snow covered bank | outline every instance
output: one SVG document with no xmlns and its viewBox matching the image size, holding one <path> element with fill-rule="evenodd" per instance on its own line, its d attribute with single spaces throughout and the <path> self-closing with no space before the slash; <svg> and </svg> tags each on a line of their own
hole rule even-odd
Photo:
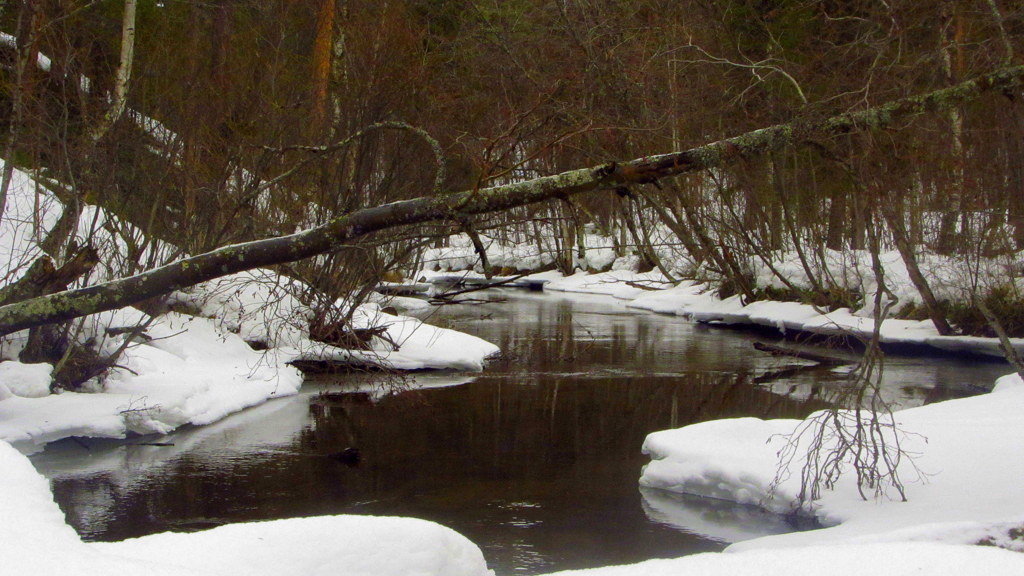
<svg viewBox="0 0 1024 576">
<path fill-rule="evenodd" d="M 385 313 L 377 303 L 366 303 L 355 310 L 353 328 L 379 328 L 382 335 L 371 338 L 362 349 L 345 349 L 309 339 L 312 311 L 293 296 L 306 287 L 263 269 L 224 277 L 171 296 L 169 305 L 175 309 L 187 308 L 196 315 L 168 312 L 153 317 L 135 309 L 124 309 L 87 318 L 84 333 L 93 335 L 93 345 L 100 356 L 112 355 L 123 348 L 114 368 L 87 383 L 82 392 L 51 393 L 51 364 L 26 365 L 16 361 L 14 353 L 23 347 L 24 333 L 13 335 L 3 357 L 9 360 L 0 364 L 0 438 L 29 453 L 49 442 L 71 436 L 122 438 L 129 434 L 165 434 L 185 424 L 204 425 L 251 406 L 297 392 L 303 380 L 300 372 L 290 364 L 297 361 L 351 364 L 401 370 L 435 369 L 481 371 L 487 358 L 500 352 L 496 346 L 473 336 L 433 326 L 413 318 Z M 105 330 L 111 327 L 139 328 L 110 336 Z M 254 342 L 266 350 L 253 350 Z"/>
<path fill-rule="evenodd" d="M 869 338 L 873 329 L 872 310 L 875 295 L 879 287 L 873 271 L 871 253 L 864 250 L 822 250 L 809 259 L 806 254 L 784 250 L 742 258 L 741 267 L 749 275 L 752 289 L 791 292 L 828 290 L 860 297 L 863 304 L 858 310 L 844 308 L 825 313 L 811 305 L 794 302 L 757 301 L 746 304 L 737 296 L 722 299 L 717 296 L 717 285 L 724 282 L 720 272 L 704 269 L 673 247 L 672 234 L 655 226 L 657 238 L 669 239 L 658 243 L 655 253 L 675 278 L 705 278 L 709 283 L 683 279 L 676 288 L 658 269 L 644 273 L 636 272 L 639 259 L 636 255 L 615 256 L 615 239 L 591 233 L 584 235 L 585 256 L 572 255 L 574 268 L 580 270 L 567 278 L 556 272 L 545 272 L 546 290 L 607 295 L 630 301 L 633 307 L 689 317 L 708 324 L 764 326 L 784 332 L 801 331 L 825 336 L 842 335 Z M 922 252 L 917 262 L 937 299 L 965 305 L 1000 288 L 1014 287 L 1012 293 L 1017 295 L 1024 282 L 1019 273 L 1020 253 L 993 259 L 943 256 Z M 971 336 L 941 336 L 929 320 L 904 320 L 889 318 L 882 322 L 882 345 L 915 347 L 942 352 L 967 353 L 1003 358 L 997 339 Z M 542 229 L 540 240 L 525 238 L 501 241 L 483 236 L 491 266 L 508 271 L 527 271 L 552 262 L 559 252 L 554 230 Z M 922 299 L 899 252 L 892 250 L 877 255 L 884 273 L 883 303 L 892 306 L 890 312 L 921 310 Z M 482 272 L 480 260 L 467 236 L 451 236 L 449 247 L 427 250 L 424 260 L 426 270 Z M 1024 355 L 1024 338 L 1015 338 L 1011 343 Z"/>
<path fill-rule="evenodd" d="M 312 340 L 310 336 L 310 325 L 317 313 L 299 301 L 295 294 L 309 293 L 309 288 L 294 280 L 282 277 L 270 271 L 257 269 L 212 280 L 188 291 L 175 293 L 171 296 L 176 302 L 196 307 L 201 315 L 215 318 L 223 329 L 239 334 L 246 341 L 268 348 L 279 362 L 329 362 L 403 370 L 440 369 L 482 371 L 486 359 L 499 353 L 498 347 L 479 338 L 452 330 L 432 326 L 417 319 L 385 312 L 380 304 L 390 304 L 390 299 L 358 305 L 352 318 L 352 330 L 380 328 L 383 332 L 365 342 L 365 349 L 351 349 Z M 341 299 L 333 305 L 341 310 L 351 304 Z M 404 298 L 400 302 L 409 307 Z"/>
<path fill-rule="evenodd" d="M 477 337 L 453 330 L 437 327 L 411 317 L 392 315 L 382 311 L 378 305 L 366 304 L 358 309 L 353 320 L 357 328 L 385 327 L 385 338 L 376 338 L 372 341 L 370 350 L 345 349 L 304 339 L 291 346 L 280 348 L 280 353 L 288 357 L 288 362 L 299 361 L 331 361 L 347 364 L 374 366 L 396 370 L 443 370 L 482 371 L 487 359 L 501 353 L 497 346 Z"/>
<path fill-rule="evenodd" d="M 698 574 L 702 576 L 725 576 L 748 575 L 771 576 L 871 576 L 883 574 L 887 576 L 962 576 L 966 574 L 985 574 L 989 576 L 1017 576 L 1024 572 L 1024 557 L 1016 553 L 994 548 L 955 546 L 932 543 L 913 543 L 806 547 L 795 550 L 759 550 L 736 554 L 707 553 L 675 559 L 653 560 L 637 564 L 585 570 L 557 572 L 547 576 L 677 576 L 685 574 Z"/>
<path fill-rule="evenodd" d="M 0 366 L 0 438 L 27 452 L 38 450 L 48 442 L 70 436 L 122 438 L 129 434 L 165 434 L 184 424 L 206 425 L 234 412 L 279 397 L 295 394 L 303 382 L 300 371 L 288 364 L 300 360 L 378 366 L 401 370 L 434 369 L 480 371 L 486 359 L 500 352 L 496 346 L 473 336 L 426 324 L 417 319 L 384 313 L 376 303 L 359 307 L 353 322 L 358 327 L 382 327 L 384 337 L 369 341 L 368 350 L 344 349 L 308 339 L 308 313 L 297 305 L 289 310 L 286 296 L 265 294 L 274 284 L 253 282 L 251 272 L 241 277 L 221 279 L 217 286 L 223 288 L 233 281 L 234 290 L 204 292 L 203 317 L 170 312 L 154 318 L 134 310 L 122 310 L 104 324 L 120 326 L 144 325 L 145 338 L 128 344 L 117 364 L 105 378 L 95 380 L 86 392 L 50 393 L 51 365 L 27 365 L 11 360 Z M 100 345 L 100 352 L 111 353 L 136 336 L 125 334 L 105 339 Z M 256 352 L 247 342 L 261 341 L 270 348 Z M 271 311 L 266 302 L 276 303 Z"/>
<path fill-rule="evenodd" d="M 126 348 L 118 364 L 102 382 L 94 382 L 92 392 L 50 394 L 49 371 L 36 369 L 35 397 L 12 394 L 0 402 L 0 438 L 27 452 L 38 450 L 48 442 L 70 436 L 122 438 L 131 433 L 141 434 L 166 433 L 184 424 L 208 424 L 231 413 L 276 397 L 294 394 L 302 383 L 301 375 L 296 369 L 267 361 L 266 354 L 252 350 L 238 335 L 221 330 L 209 319 L 171 313 L 154 319 L 145 330 L 152 339 Z M 12 367 L 0 374 L 0 393 L 10 389 L 8 375 L 16 368 L 23 373 L 29 368 L 49 365 L 25 366 L 13 360 L 0 365 Z M 110 350 L 119 347 L 127 335 L 107 340 L 101 347 Z"/>
<path fill-rule="evenodd" d="M 622 269 L 594 274 L 579 272 L 567 278 L 548 271 L 544 276 L 550 280 L 544 290 L 587 294 L 610 295 L 625 301 L 628 307 L 684 317 L 706 324 L 732 326 L 756 326 L 778 330 L 781 335 L 790 332 L 805 332 L 825 336 L 844 335 L 869 339 L 873 330 L 873 319 L 863 311 L 844 309 L 827 312 L 810 305 L 794 302 L 757 301 L 744 305 L 738 295 L 722 299 L 709 284 L 686 280 L 673 287 L 656 271 L 641 273 Z M 1002 358 L 1002 353 L 995 338 L 940 335 L 930 321 L 903 320 L 889 318 L 882 321 L 881 340 L 883 344 L 916 346 L 942 352 L 967 353 Z M 1024 338 L 1012 338 L 1011 343 L 1024 354 Z"/>
<path fill-rule="evenodd" d="M 90 318 L 89 324 L 97 334 L 101 327 L 140 327 L 143 336 L 126 333 L 104 338 L 95 345 L 103 356 L 126 346 L 117 364 L 105 377 L 93 380 L 83 392 L 50 393 L 52 365 L 25 365 L 12 360 L 0 364 L 0 438 L 30 453 L 49 442 L 69 436 L 122 438 L 129 434 L 165 434 L 184 424 L 206 425 L 234 412 L 279 397 L 295 394 L 302 382 L 301 372 L 288 364 L 297 360 L 351 363 L 403 370 L 436 369 L 480 371 L 486 358 L 498 353 L 498 347 L 470 335 L 425 324 L 417 319 L 384 313 L 378 304 L 363 304 L 352 319 L 356 328 L 382 327 L 384 336 L 371 339 L 366 350 L 350 350 L 309 340 L 310 311 L 295 299 L 289 281 L 270 272 L 260 270 L 224 277 L 185 293 L 175 293 L 173 303 L 198 307 L 199 316 L 170 312 L 154 317 L 130 308 Z M 257 341 L 269 349 L 257 352 L 249 345 Z"/>
<path fill-rule="evenodd" d="M 678 286 L 664 290 L 640 294 L 626 305 L 634 308 L 689 317 L 699 322 L 712 324 L 757 326 L 776 329 L 782 334 L 789 332 L 807 332 L 823 336 L 842 335 L 869 338 L 873 331 L 874 320 L 846 308 L 825 313 L 811 305 L 791 302 L 757 301 L 744 305 L 737 296 L 724 299 L 718 298 L 707 285 L 696 283 L 683 283 Z M 901 320 L 889 318 L 882 321 L 880 335 L 882 344 L 910 345 L 933 348 L 938 351 L 968 353 L 997 357 L 1003 356 L 996 339 L 970 336 L 941 336 L 930 321 Z M 1024 352 L 1024 339 L 1014 338 L 1012 342 L 1019 351 Z"/>
<path fill-rule="evenodd" d="M 1024 434 L 1024 385 L 1016 375 L 1002 377 L 991 394 L 927 405 L 894 413 L 896 425 L 907 434 L 901 436 L 901 447 L 910 457 L 901 461 L 899 470 L 906 484 L 908 502 L 883 498 L 865 501 L 860 498 L 849 466 L 834 490 L 823 491 L 821 499 L 815 502 L 815 514 L 833 528 L 765 537 L 733 545 L 729 550 L 904 541 L 935 541 L 970 545 L 989 538 L 998 542 L 1010 528 L 1024 526 L 1024 494 L 1020 489 L 1020 478 L 1024 477 L 1024 451 L 1017 440 Z M 764 420 L 745 418 L 707 422 L 649 435 L 642 450 L 653 458 L 642 473 L 641 486 L 759 505 L 774 511 L 793 510 L 799 490 L 799 458 L 775 491 L 770 490 L 784 438 L 778 435 L 791 433 L 800 422 L 793 420 Z M 1014 545 L 1024 549 L 1024 543 L 1019 540 Z M 1022 569 L 1024 556 L 1018 556 Z"/>
<path fill-rule="evenodd" d="M 454 531 L 430 522 L 407 518 L 355 516 L 318 517 L 229 525 L 203 532 L 183 534 L 167 533 L 116 543 L 83 543 L 64 521 L 63 515 L 52 499 L 47 481 L 34 470 L 28 460 L 10 445 L 0 441 L 0 524 L 0 548 L 6 572 L 39 576 L 62 575 L 70 571 L 87 576 L 142 573 L 163 576 L 183 576 L 236 574 L 278 576 L 282 574 L 324 575 L 341 573 L 362 576 L 483 576 L 491 574 L 478 547 Z"/>
<path fill-rule="evenodd" d="M 652 290 L 660 290 L 670 285 L 661 273 L 654 271 L 646 273 L 639 273 L 626 268 L 618 268 L 607 272 L 592 274 L 584 272 L 579 272 L 571 276 L 554 279 L 545 285 L 545 290 L 574 293 L 608 295 L 623 300 L 632 300 Z"/>
</svg>

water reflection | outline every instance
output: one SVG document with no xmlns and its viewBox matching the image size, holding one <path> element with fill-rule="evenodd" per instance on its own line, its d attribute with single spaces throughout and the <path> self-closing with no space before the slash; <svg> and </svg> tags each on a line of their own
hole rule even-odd
<svg viewBox="0 0 1024 576">
<path fill-rule="evenodd" d="M 677 494 L 650 488 L 640 488 L 644 512 L 651 520 L 685 532 L 727 544 L 769 535 L 816 527 L 806 521 L 770 513 L 756 507 L 696 496 Z"/>
<path fill-rule="evenodd" d="M 679 319 L 627 311 L 619 303 L 517 293 L 510 302 L 444 308 L 432 318 L 499 343 L 507 354 L 481 375 L 421 374 L 391 389 L 364 377 L 323 377 L 309 381 L 300 396 L 275 401 L 207 427 L 181 431 L 169 437 L 172 446 L 142 446 L 116 442 L 61 442 L 32 459 L 52 481 L 56 498 L 71 522 L 88 539 L 113 540 L 167 530 L 192 530 L 237 521 L 342 513 L 416 516 L 449 525 L 477 543 L 498 574 L 526 574 L 631 562 L 720 549 L 733 539 L 794 529 L 779 518 L 747 509 L 736 510 L 716 501 L 678 499 L 636 490 L 644 458 L 638 451 L 645 436 L 652 431 L 725 416 L 799 417 L 830 404 L 842 379 L 828 370 L 801 371 L 796 377 L 758 383 L 758 378 L 788 362 L 753 352 L 751 335 L 695 327 Z M 958 375 L 935 387 L 939 369 L 932 363 L 890 362 L 889 393 L 904 402 L 919 402 L 940 387 L 958 394 L 964 381 L 990 384 L 987 368 L 953 362 L 943 369 Z M 336 456 L 347 449 L 358 449 L 358 466 Z"/>
</svg>

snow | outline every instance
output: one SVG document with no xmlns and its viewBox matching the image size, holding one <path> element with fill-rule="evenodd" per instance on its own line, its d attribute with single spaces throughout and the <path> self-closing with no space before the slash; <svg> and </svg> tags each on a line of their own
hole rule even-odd
<svg viewBox="0 0 1024 576">
<path fill-rule="evenodd" d="M 985 574 L 991 576 L 1018 576 L 1024 572 L 1024 560 L 1020 554 L 995 548 L 953 546 L 930 543 L 806 547 L 798 550 L 760 550 L 737 554 L 699 554 L 676 559 L 652 560 L 638 564 L 586 570 L 556 572 L 557 576 L 677 576 L 683 574 L 699 574 L 703 576 L 734 576 L 739 574 L 791 576 L 819 576 L 823 573 L 838 576 L 860 576 L 882 574 L 889 576 L 906 576 L 926 574 L 930 576 L 961 576 L 965 574 Z"/>
<path fill-rule="evenodd" d="M 343 574 L 364 575 L 411 575 L 478 576 L 488 572 L 480 549 L 458 534 L 431 522 L 409 518 L 350 516 L 304 518 L 228 525 L 197 533 L 185 534 L 166 533 L 120 542 L 91 545 L 98 551 L 147 563 L 152 562 L 223 574 L 228 573 L 275 576 L 282 574 L 325 575 Z"/>
<path fill-rule="evenodd" d="M 205 574 L 238 574 L 274 576 L 293 573 L 313 576 L 342 573 L 363 576 L 484 576 L 490 574 L 479 548 L 454 531 L 431 522 L 408 518 L 360 516 L 329 516 L 229 525 L 198 533 L 164 533 L 116 543 L 83 543 L 67 524 L 51 496 L 47 481 L 33 469 L 28 460 L 10 445 L 0 441 L 0 524 L 0 550 L 4 556 L 4 573 L 44 576 L 66 574 L 69 570 L 91 576 L 138 573 L 159 575 L 194 576 Z"/>
<path fill-rule="evenodd" d="M 165 434 L 185 424 L 207 425 L 229 414 L 275 398 L 296 394 L 302 382 L 301 372 L 287 364 L 297 360 L 336 361 L 404 370 L 438 369 L 442 370 L 481 371 L 487 358 L 499 353 L 499 347 L 471 335 L 429 325 L 415 318 L 386 314 L 375 304 L 365 304 L 355 311 L 354 326 L 359 327 L 385 326 L 388 339 L 398 345 L 398 351 L 388 342 L 375 337 L 370 350 L 350 350 L 308 340 L 308 311 L 284 293 L 258 300 L 279 285 L 252 281 L 257 271 L 219 280 L 218 287 L 234 286 L 234 290 L 208 292 L 215 296 L 203 302 L 202 313 L 213 315 L 214 319 L 171 312 L 152 318 L 138 311 L 121 311 L 115 326 L 148 323 L 144 331 L 152 339 L 131 344 L 106 379 L 93 385 L 98 393 L 75 393 L 49 394 L 48 372 L 43 382 L 44 367 L 30 368 L 12 361 L 0 364 L 0 438 L 28 452 L 39 450 L 45 443 L 71 436 L 122 438 L 129 434 Z M 268 340 L 273 347 L 266 351 L 254 351 L 242 337 Z M 107 339 L 101 346 L 106 353 L 118 349 L 128 335 Z M 35 390 L 39 398 L 20 398 L 27 389 Z M 35 371 L 30 387 L 25 373 Z"/>
<path fill-rule="evenodd" d="M 212 320 L 170 313 L 152 321 L 146 330 L 153 340 L 128 346 L 116 367 L 99 386 L 103 393 L 66 392 L 34 398 L 11 397 L 0 402 L 0 438 L 27 452 L 36 451 L 48 442 L 70 436 L 122 438 L 129 434 L 166 433 L 184 424 L 207 424 L 234 412 L 270 399 L 296 393 L 303 379 L 295 368 L 267 363 L 264 353 L 252 350 L 239 336 L 218 328 Z M 126 336 L 119 336 L 105 343 L 105 348 L 117 348 Z M 0 379 L 10 387 L 5 373 L 0 372 Z M 18 364 L 5 361 L 0 367 Z"/>
<path fill-rule="evenodd" d="M 578 272 L 574 275 L 551 281 L 544 286 L 545 290 L 578 293 L 608 295 L 625 300 L 632 300 L 647 292 L 668 286 L 664 276 L 659 272 L 638 273 L 628 269 L 614 269 L 607 272 L 596 273 Z"/>
<path fill-rule="evenodd" d="M 202 315 L 214 317 L 227 330 L 238 333 L 246 341 L 263 343 L 271 348 L 278 362 L 311 361 L 330 361 L 405 370 L 436 369 L 478 371 L 483 369 L 486 359 L 499 353 L 498 347 L 479 338 L 452 330 L 432 326 L 415 318 L 385 313 L 380 303 L 371 302 L 358 306 L 351 321 L 354 329 L 385 327 L 385 338 L 375 337 L 370 341 L 370 350 L 345 349 L 308 339 L 309 324 L 314 314 L 311 309 L 300 302 L 295 295 L 308 292 L 308 288 L 297 281 L 281 277 L 268 270 L 257 269 L 216 279 L 187 292 L 173 294 L 175 301 L 198 306 Z M 395 302 L 404 309 L 422 308 L 409 302 L 415 299 L 407 298 Z M 336 305 L 345 306 L 347 302 L 339 301 Z M 388 300 L 381 299 L 382 304 L 391 304 Z"/>
<path fill-rule="evenodd" d="M 706 284 L 682 283 L 674 288 L 641 294 L 627 303 L 629 307 L 688 317 L 698 322 L 731 325 L 747 325 L 774 328 L 783 334 L 789 331 L 801 331 L 824 335 L 847 335 L 870 338 L 875 323 L 872 318 L 861 316 L 849 309 L 825 311 L 811 305 L 793 302 L 757 301 L 744 305 L 737 295 L 722 300 L 708 290 Z M 930 321 L 905 320 L 888 318 L 882 321 L 880 336 L 882 344 L 906 344 L 933 348 L 939 351 L 972 353 L 996 357 L 1003 355 L 995 339 L 969 336 L 941 336 Z M 1024 339 L 1012 337 L 1011 342 L 1020 351 L 1024 352 Z M 577 280 L 577 285 L 583 285 L 590 293 L 608 293 L 587 288 L 583 280 Z"/>
<path fill-rule="evenodd" d="M 769 489 L 774 476 L 781 440 L 776 444 L 768 444 L 768 439 L 793 431 L 797 421 L 764 421 L 753 417 L 705 422 L 684 428 L 653 433 L 645 441 L 641 451 L 651 456 L 652 462 L 645 467 L 640 481 L 641 486 L 753 505 L 763 505 L 778 513 L 790 513 L 795 495 L 769 500 Z M 752 442 L 756 443 L 756 448 L 748 449 Z"/>
<path fill-rule="evenodd" d="M 16 396 L 24 398 L 39 398 L 50 394 L 51 376 L 53 366 L 45 363 L 25 364 L 14 361 L 0 362 L 0 400 Z"/>
<path fill-rule="evenodd" d="M 899 470 L 906 485 L 908 502 L 901 502 L 894 495 L 866 500 L 860 498 L 849 465 L 834 490 L 824 490 L 813 511 L 824 523 L 834 525 L 828 529 L 777 535 L 734 544 L 731 550 L 919 540 L 940 540 L 947 543 L 970 544 L 981 540 L 980 534 L 998 526 L 1024 525 L 1024 501 L 1018 481 L 1024 476 L 1024 450 L 1016 440 L 1024 434 L 1020 413 L 1024 405 L 1024 388 L 1016 374 L 1000 380 L 993 393 L 902 410 L 894 414 L 902 448 L 909 456 L 902 459 Z M 779 461 L 777 454 L 800 421 L 744 418 L 707 422 L 649 435 L 642 450 L 652 456 L 639 481 L 645 487 L 754 504 L 779 512 L 793 511 L 800 488 L 800 458 L 788 468 L 790 473 L 773 492 L 771 487 Z"/>
</svg>

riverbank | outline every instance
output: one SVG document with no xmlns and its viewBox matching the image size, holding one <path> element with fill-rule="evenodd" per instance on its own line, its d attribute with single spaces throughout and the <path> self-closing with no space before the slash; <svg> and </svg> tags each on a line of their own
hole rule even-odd
<svg viewBox="0 0 1024 576">
<path fill-rule="evenodd" d="M 7 340 L 0 369 L 0 439 L 29 454 L 42 449 L 47 443 L 68 437 L 124 438 L 130 435 L 166 434 L 186 424 L 206 425 L 245 408 L 297 393 L 304 377 L 294 364 L 314 364 L 395 370 L 482 371 L 486 359 L 499 353 L 498 347 L 474 336 L 431 325 L 370 302 L 357 308 L 351 324 L 372 334 L 358 349 L 312 340 L 309 330 L 314 313 L 292 296 L 304 287 L 266 270 L 257 270 L 225 277 L 171 296 L 175 307 L 190 309 L 191 315 L 170 311 L 152 315 L 130 308 L 91 317 L 85 334 L 95 333 L 94 342 L 102 355 L 118 353 L 116 364 L 75 393 L 54 388 L 51 364 L 24 364 L 16 360 L 25 333 L 14 334 Z M 111 335 L 110 327 L 129 328 Z"/>
<path fill-rule="evenodd" d="M 866 544 L 852 544 L 842 535 L 827 543 L 801 542 L 792 545 L 799 547 L 792 550 L 756 550 L 727 554 L 700 555 L 673 560 L 652 561 L 635 565 L 594 570 L 590 574 L 625 574 L 676 573 L 688 570 L 699 570 L 704 573 L 719 574 L 740 569 L 755 571 L 759 573 L 810 573 L 811 569 L 820 573 L 822 565 L 847 562 L 834 570 L 841 573 L 865 573 L 869 571 L 900 574 L 922 570 L 941 574 L 957 568 L 961 573 L 978 568 L 989 568 L 993 574 L 1011 574 L 1020 569 L 1019 563 L 1013 563 L 1020 557 L 1000 550 L 991 550 L 970 546 L 930 542 L 904 542 L 913 539 L 913 534 L 886 535 L 887 542 Z M 310 539 L 317 544 L 313 549 L 295 548 L 304 554 L 310 565 L 322 559 L 326 562 L 345 557 L 339 543 L 349 537 L 350 532 L 371 531 L 373 526 L 325 519 L 318 527 L 332 529 L 333 538 L 328 541 L 304 531 L 309 525 L 298 524 L 284 529 L 277 523 L 244 524 L 258 533 L 271 537 L 276 541 L 287 543 L 285 537 L 277 538 L 282 531 Z M 155 572 L 179 556 L 193 556 L 209 561 L 205 566 L 216 566 L 219 560 L 210 557 L 216 552 L 194 552 L 199 548 L 227 533 L 222 531 L 209 536 L 210 540 L 192 540 L 189 535 L 178 535 L 172 539 L 162 540 L 154 536 L 150 542 L 166 551 L 166 555 L 149 557 L 145 560 L 147 569 Z M 736 445 L 745 446 L 750 450 L 743 451 L 724 441 L 730 434 L 715 434 L 715 441 L 724 448 L 710 456 L 707 466 L 715 465 L 723 468 L 738 476 L 746 472 L 728 461 L 730 454 L 743 463 L 753 459 L 748 453 L 755 453 L 757 448 L 764 448 L 762 441 L 752 434 L 743 441 L 744 433 L 738 429 L 731 432 L 737 439 Z M 378 547 L 390 556 L 400 557 L 408 551 L 404 546 L 389 544 L 383 539 Z M 958 400 L 933 406 L 947 406 L 951 412 L 943 419 L 958 422 Z M 1005 451 L 1001 460 L 1013 459 L 1015 454 L 1006 442 L 993 442 L 992 446 Z M 201 566 L 190 564 L 176 573 L 186 574 L 204 573 Z M 384 566 L 394 574 L 410 574 L 400 564 L 392 563 Z M 865 504 L 865 508 L 884 508 L 890 513 L 889 503 L 872 501 Z M 239 554 L 244 554 L 253 543 L 241 538 L 237 547 Z M 1007 411 L 1019 409 L 1019 403 L 1015 404 L 1005 395 L 1002 403 Z M 284 561 L 300 562 L 297 556 L 283 549 L 280 553 Z M 975 462 L 973 468 L 984 474 L 991 472 L 991 464 L 985 469 L 984 462 Z M 963 423 L 963 430 L 969 430 L 978 423 L 975 415 Z M 911 505 L 920 486 L 915 484 L 910 486 Z M 85 550 L 92 554 L 103 549 L 84 543 Z M 734 550 L 753 545 L 764 540 L 752 540 L 746 544 L 734 546 Z M 117 544 L 110 544 L 109 552 L 120 553 Z M 735 420 L 718 421 L 728 429 Z M 990 524 L 985 534 L 999 535 Z M 959 530 L 966 526 L 966 522 L 955 524 L 954 529 Z M 688 456 L 683 459 L 691 464 L 698 458 Z M 941 438 L 930 438 L 929 449 Z M 929 533 L 926 539 L 935 541 L 937 534 Z M 77 563 L 75 553 L 68 556 L 69 561 Z M 42 517 L 47 514 L 41 509 L 33 515 Z M 770 421 L 791 425 L 792 420 Z M 0 470 L 14 469 L 5 462 Z M 940 473 L 933 481 L 940 482 L 944 476 Z M 828 534 L 831 529 L 810 534 Z M 217 558 L 231 559 L 231 555 L 225 554 Z M 17 519 L 8 525 L 19 526 Z M 1014 434 L 1014 428 L 1008 428 L 1008 434 Z M 899 511 L 901 503 L 892 503 Z M 6 504 L 2 508 L 6 513 L 9 509 Z M 137 550 L 144 550 L 145 546 L 137 546 Z M 964 439 L 976 438 L 965 434 Z M 850 541 L 858 543 L 858 536 Z M 682 446 L 679 450 L 693 449 Z M 697 445 L 710 443 L 697 441 Z M 936 502 L 932 497 L 927 502 Z M 986 452 L 985 459 L 992 454 Z M 267 406 L 272 408 L 276 403 Z"/>
<path fill-rule="evenodd" d="M 744 304 L 739 296 L 719 297 L 715 288 L 709 284 L 684 280 L 673 286 L 659 271 L 642 273 L 623 268 L 599 273 L 578 272 L 570 277 L 554 271 L 525 275 L 520 281 L 542 286 L 548 291 L 611 296 L 624 302 L 627 307 L 686 318 L 695 322 L 712 326 L 766 329 L 781 336 L 800 337 L 804 340 L 870 339 L 875 323 L 867 311 L 842 308 L 830 311 L 805 303 L 762 300 Z M 1001 360 L 1005 357 L 996 338 L 956 335 L 940 335 L 930 321 L 887 318 L 881 322 L 880 341 L 883 349 L 898 353 L 937 355 L 955 354 Z M 454 273 L 423 271 L 417 277 L 429 281 L 436 278 L 451 278 Z M 463 279 L 483 282 L 483 274 L 471 271 L 458 272 Z M 1010 342 L 1019 354 L 1024 354 L 1024 338 L 1009 338 Z"/>
</svg>

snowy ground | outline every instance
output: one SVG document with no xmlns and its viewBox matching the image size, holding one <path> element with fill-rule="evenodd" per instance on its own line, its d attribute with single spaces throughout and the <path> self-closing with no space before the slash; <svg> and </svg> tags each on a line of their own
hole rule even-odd
<svg viewBox="0 0 1024 576">
<path fill-rule="evenodd" d="M 819 576 L 823 574 L 839 576 L 872 576 L 882 574 L 889 576 L 927 575 L 932 576 L 962 576 L 966 574 L 983 574 L 991 576 L 1018 576 L 1024 572 L 1024 559 L 1020 554 L 999 549 L 946 545 L 931 543 L 906 543 L 899 544 L 846 545 L 842 546 L 812 546 L 790 550 L 760 550 L 734 554 L 701 554 L 675 559 L 654 560 L 632 565 L 553 573 L 559 576 L 674 576 L 686 574 L 698 574 L 702 576 L 734 576 L 738 575 L 781 576 Z"/>
<path fill-rule="evenodd" d="M 814 504 L 814 514 L 827 524 L 836 525 L 826 530 L 779 535 L 734 545 L 735 549 L 909 540 L 936 541 L 970 544 L 989 538 L 997 541 L 1009 528 L 1024 526 L 1024 496 L 1019 487 L 1024 473 L 1024 450 L 1017 441 L 1024 429 L 1020 414 L 1024 404 L 1024 387 L 1016 374 L 1000 379 L 993 393 L 903 410 L 893 414 L 901 447 L 907 455 L 898 467 L 906 486 L 908 502 L 900 502 L 894 490 L 879 498 L 860 499 L 850 467 L 833 490 L 825 490 Z M 800 421 L 745 418 L 714 421 L 649 435 L 643 450 L 653 458 L 641 477 L 641 486 L 753 504 L 779 512 L 793 511 L 800 488 L 799 473 L 806 445 L 802 446 L 787 478 L 774 490 L 770 489 L 787 435 L 797 429 Z M 1024 552 L 1024 539 L 1012 545 Z"/>
</svg>

